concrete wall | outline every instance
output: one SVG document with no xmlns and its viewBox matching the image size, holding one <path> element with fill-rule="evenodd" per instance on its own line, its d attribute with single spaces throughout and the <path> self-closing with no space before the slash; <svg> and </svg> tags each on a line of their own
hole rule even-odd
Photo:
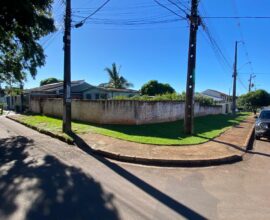
<svg viewBox="0 0 270 220">
<path fill-rule="evenodd" d="M 72 118 L 80 121 L 107 124 L 145 124 L 162 122 L 175 121 L 183 118 L 184 116 L 185 103 L 174 101 L 135 101 L 113 100 L 101 100 L 97 101 L 91 100 L 72 100 Z M 62 112 L 63 108 L 61 99 L 43 99 L 45 100 L 32 99 L 30 103 L 30 108 L 32 112 L 53 116 L 62 117 Z M 201 106 L 196 103 L 195 106 L 195 116 L 201 116 L 213 114 L 222 114 L 222 106 Z"/>
<path fill-rule="evenodd" d="M 227 114 L 232 112 L 232 103 L 230 102 L 226 102 L 228 103 L 221 103 L 217 105 L 220 105 L 222 108 L 222 114 Z"/>
</svg>

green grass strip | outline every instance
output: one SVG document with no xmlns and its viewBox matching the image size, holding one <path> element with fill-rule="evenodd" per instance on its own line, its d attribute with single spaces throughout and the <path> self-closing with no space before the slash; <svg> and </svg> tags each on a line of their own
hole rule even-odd
<svg viewBox="0 0 270 220">
<path fill-rule="evenodd" d="M 243 121 L 250 114 L 241 112 L 235 116 L 229 115 L 212 115 L 194 118 L 194 135 L 189 136 L 184 133 L 183 124 L 183 120 L 173 122 L 153 124 L 143 125 L 104 125 L 88 124 L 76 122 L 72 122 L 72 128 L 75 133 L 79 134 L 90 133 L 88 132 L 96 133 L 120 139 L 139 143 L 161 145 L 192 145 L 206 142 L 218 136 L 232 126 L 236 125 Z M 60 119 L 45 116 L 35 115 L 23 115 L 21 116 L 17 116 L 16 119 L 35 127 L 46 130 L 70 139 L 66 134 L 62 133 L 62 120 Z"/>
</svg>

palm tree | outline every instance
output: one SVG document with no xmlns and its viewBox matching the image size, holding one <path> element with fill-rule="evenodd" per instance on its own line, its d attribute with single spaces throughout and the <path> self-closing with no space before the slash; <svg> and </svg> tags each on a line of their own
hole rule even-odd
<svg viewBox="0 0 270 220">
<path fill-rule="evenodd" d="M 129 87 L 133 87 L 133 84 L 128 82 L 124 77 L 120 75 L 120 66 L 117 70 L 117 67 L 115 63 L 113 63 L 111 68 L 106 67 L 105 70 L 108 74 L 110 78 L 109 82 L 105 84 L 103 84 L 104 86 L 105 87 L 121 89 L 125 89 Z"/>
</svg>

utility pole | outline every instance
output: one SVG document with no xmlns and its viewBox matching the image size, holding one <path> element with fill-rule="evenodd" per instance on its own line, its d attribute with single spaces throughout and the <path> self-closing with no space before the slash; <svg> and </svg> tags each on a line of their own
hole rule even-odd
<svg viewBox="0 0 270 220">
<path fill-rule="evenodd" d="M 71 131 L 71 0 L 66 0 L 66 6 L 65 25 L 65 29 L 63 41 L 64 41 L 64 75 L 63 92 L 64 90 L 63 99 L 63 132 L 68 133 L 72 132 Z"/>
<path fill-rule="evenodd" d="M 251 80 L 257 76 L 253 74 L 250 74 L 249 85 L 249 90 L 247 91 L 251 92 L 251 88 L 255 85 L 251 82 L 253 81 Z"/>
<path fill-rule="evenodd" d="M 23 84 L 24 83 L 20 82 L 20 102 L 21 100 L 20 107 L 20 112 L 23 113 L 24 109 L 24 99 L 23 88 Z"/>
<path fill-rule="evenodd" d="M 238 45 L 238 41 L 236 41 L 235 44 L 235 58 L 234 65 L 233 80 L 233 93 L 232 108 L 232 112 L 234 116 L 236 113 L 236 87 L 237 71 L 237 53 Z"/>
<path fill-rule="evenodd" d="M 198 15 L 198 10 L 197 12 L 198 4 L 198 0 L 192 0 L 191 5 L 191 15 L 188 17 L 190 21 L 190 29 L 189 42 L 188 63 L 187 75 L 186 90 L 185 112 L 184 125 L 184 129 L 186 134 L 192 134 L 193 132 L 193 128 L 194 108 L 194 101 L 195 81 L 195 77 L 196 55 L 196 48 L 197 34 L 198 26 L 200 25 L 201 21 L 200 17 Z"/>
</svg>

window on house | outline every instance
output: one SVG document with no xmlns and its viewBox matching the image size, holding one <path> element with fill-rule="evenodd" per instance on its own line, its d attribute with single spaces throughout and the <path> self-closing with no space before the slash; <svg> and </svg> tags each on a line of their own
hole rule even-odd
<svg viewBox="0 0 270 220">
<path fill-rule="evenodd" d="M 98 93 L 95 94 L 95 99 L 99 99 L 100 98 L 100 94 Z"/>
<path fill-rule="evenodd" d="M 92 94 L 86 94 L 86 99 L 87 99 L 91 100 L 92 98 Z"/>
<path fill-rule="evenodd" d="M 100 98 L 103 99 L 107 99 L 107 94 L 100 94 Z"/>
</svg>

